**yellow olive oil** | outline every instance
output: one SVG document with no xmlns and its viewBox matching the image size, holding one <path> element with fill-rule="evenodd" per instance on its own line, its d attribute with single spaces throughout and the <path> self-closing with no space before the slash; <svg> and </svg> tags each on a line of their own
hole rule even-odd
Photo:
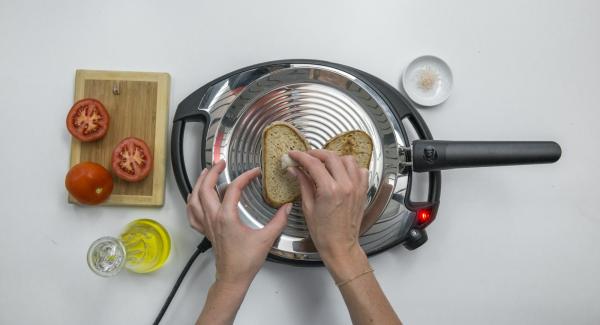
<svg viewBox="0 0 600 325">
<path fill-rule="evenodd" d="M 140 273 L 146 273 L 154 271 L 163 266 L 169 257 L 171 242 L 169 235 L 165 228 L 157 222 L 149 219 L 138 219 L 128 224 L 121 235 L 120 239 L 126 251 L 126 260 L 125 268 L 133 272 Z"/>
</svg>

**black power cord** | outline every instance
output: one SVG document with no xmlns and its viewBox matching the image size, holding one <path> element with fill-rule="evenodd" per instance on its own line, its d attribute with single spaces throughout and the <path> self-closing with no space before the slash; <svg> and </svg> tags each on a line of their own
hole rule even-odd
<svg viewBox="0 0 600 325">
<path fill-rule="evenodd" d="M 205 237 L 201 243 L 198 246 L 196 250 L 190 258 L 180 274 L 171 291 L 155 320 L 153 325 L 158 325 L 160 322 L 170 304 L 182 282 L 190 268 L 198 256 L 206 251 L 212 247 L 211 242 Z"/>
</svg>

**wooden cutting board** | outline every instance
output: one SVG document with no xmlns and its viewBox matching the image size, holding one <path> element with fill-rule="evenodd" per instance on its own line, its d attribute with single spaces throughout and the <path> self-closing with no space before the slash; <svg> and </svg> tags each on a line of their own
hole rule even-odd
<svg viewBox="0 0 600 325">
<path fill-rule="evenodd" d="M 70 165 L 71 167 L 80 162 L 89 161 L 99 163 L 111 172 L 111 157 L 113 148 L 124 138 L 132 136 L 142 139 L 147 143 L 153 153 L 154 165 L 152 172 L 142 181 L 135 183 L 123 181 L 113 175 L 114 187 L 112 194 L 103 205 L 162 206 L 164 202 L 167 143 L 168 110 L 170 86 L 170 75 L 165 73 L 77 70 L 75 81 L 75 101 L 85 98 L 93 98 L 102 102 L 110 115 L 110 124 L 108 132 L 105 137 L 95 142 L 85 143 L 72 138 Z M 76 203 L 76 200 L 69 195 L 69 203 Z"/>
</svg>

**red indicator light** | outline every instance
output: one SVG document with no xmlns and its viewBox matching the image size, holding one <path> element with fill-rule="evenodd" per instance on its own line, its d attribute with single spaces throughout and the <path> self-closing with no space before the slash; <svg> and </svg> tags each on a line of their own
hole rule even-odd
<svg viewBox="0 0 600 325">
<path fill-rule="evenodd" d="M 427 209 L 421 209 L 417 211 L 417 221 L 419 225 L 429 222 L 429 221 L 431 217 L 431 210 Z"/>
</svg>

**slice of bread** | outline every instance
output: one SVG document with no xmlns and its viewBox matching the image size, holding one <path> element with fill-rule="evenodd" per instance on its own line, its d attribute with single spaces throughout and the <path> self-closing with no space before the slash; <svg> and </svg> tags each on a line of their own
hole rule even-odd
<svg viewBox="0 0 600 325">
<path fill-rule="evenodd" d="M 299 185 L 294 177 L 289 176 L 286 169 L 282 169 L 282 156 L 292 150 L 301 151 L 307 151 L 310 147 L 303 135 L 291 124 L 283 122 L 274 122 L 265 128 L 262 134 L 262 157 L 261 161 L 262 177 L 263 195 L 267 203 L 274 207 L 279 207 L 286 203 L 296 201 L 300 196 L 300 190 Z"/>
<path fill-rule="evenodd" d="M 324 149 L 336 152 L 341 156 L 350 155 L 354 156 L 361 168 L 369 168 L 369 166 L 373 149 L 373 143 L 371 137 L 366 132 L 359 130 L 354 130 L 340 134 L 331 139 L 325 144 Z"/>
</svg>

